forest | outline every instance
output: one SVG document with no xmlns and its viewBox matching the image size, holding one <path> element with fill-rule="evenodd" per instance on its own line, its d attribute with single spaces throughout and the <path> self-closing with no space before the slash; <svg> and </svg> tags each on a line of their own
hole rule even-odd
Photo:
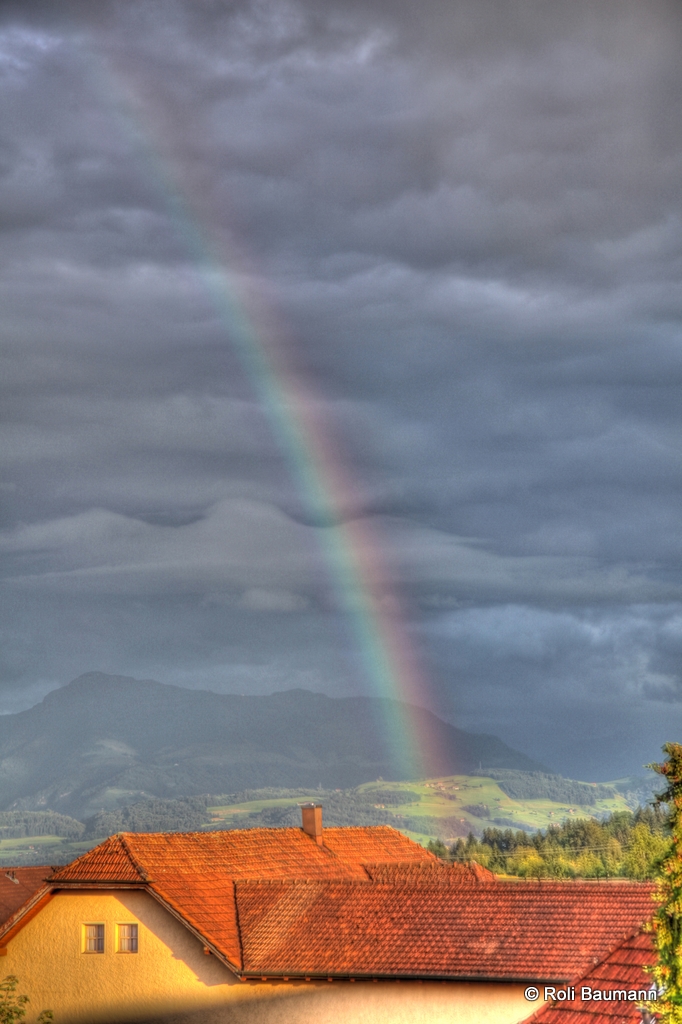
<svg viewBox="0 0 682 1024">
<path fill-rule="evenodd" d="M 614 789 L 612 785 L 588 783 L 567 779 L 553 774 L 503 769 L 486 769 L 485 773 L 475 771 L 473 775 L 483 775 L 496 781 L 499 787 L 506 795 L 515 800 L 542 799 L 584 806 L 594 806 L 599 799 L 608 799 L 614 796 Z"/>
<path fill-rule="evenodd" d="M 467 838 L 459 838 L 449 847 L 440 840 L 432 840 L 427 848 L 442 858 L 452 862 L 475 861 L 501 875 L 529 878 L 594 878 L 623 877 L 642 880 L 655 878 L 658 866 L 670 847 L 665 812 L 657 805 L 630 811 L 614 812 L 600 821 L 595 818 L 572 819 L 533 833 L 517 830 L 486 827 L 479 839 L 471 832 Z"/>
</svg>

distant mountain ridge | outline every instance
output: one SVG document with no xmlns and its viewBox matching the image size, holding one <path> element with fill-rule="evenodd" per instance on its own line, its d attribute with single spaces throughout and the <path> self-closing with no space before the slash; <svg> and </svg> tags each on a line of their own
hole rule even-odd
<svg viewBox="0 0 682 1024">
<path fill-rule="evenodd" d="M 363 697 L 334 698 L 300 689 L 265 696 L 243 696 L 186 689 L 149 680 L 89 673 L 48 694 L 40 704 L 17 714 L 0 717 L 0 808 L 50 809 L 78 817 L 144 797 L 172 798 L 271 786 L 349 788 L 380 777 L 397 781 L 405 778 L 404 769 L 382 736 L 381 724 L 395 702 Z M 464 774 L 486 768 L 547 772 L 547 768 L 507 746 L 498 737 L 463 732 L 424 709 L 411 707 L 409 715 L 435 738 L 440 755 L 437 775 Z"/>
</svg>

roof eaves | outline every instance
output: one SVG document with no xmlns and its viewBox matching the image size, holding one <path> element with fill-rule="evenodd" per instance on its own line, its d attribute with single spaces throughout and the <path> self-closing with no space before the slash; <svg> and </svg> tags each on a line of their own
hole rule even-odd
<svg viewBox="0 0 682 1024">
<path fill-rule="evenodd" d="M 136 890 L 145 889 L 147 883 L 141 880 L 138 882 L 107 880 L 103 881 L 94 877 L 93 879 L 75 879 L 56 880 L 50 883 L 54 891 L 61 890 L 95 889 L 120 890 Z"/>
<path fill-rule="evenodd" d="M 278 969 L 273 971 L 265 969 L 257 970 L 240 970 L 238 974 L 242 980 L 285 979 L 325 980 L 331 978 L 342 981 L 351 979 L 367 981 L 374 980 L 436 981 L 449 982 L 476 982 L 525 984 L 529 983 L 568 984 L 567 976 L 555 976 L 531 974 L 519 975 L 510 975 L 432 972 L 423 971 L 419 972 L 383 971 L 354 971 L 346 970 L 342 972 L 313 970 L 303 971 L 297 968 L 292 970 Z"/>
<path fill-rule="evenodd" d="M 10 941 L 42 908 L 53 896 L 53 887 L 46 884 L 34 892 L 29 899 L 0 926 L 0 942 L 5 943 Z"/>
</svg>

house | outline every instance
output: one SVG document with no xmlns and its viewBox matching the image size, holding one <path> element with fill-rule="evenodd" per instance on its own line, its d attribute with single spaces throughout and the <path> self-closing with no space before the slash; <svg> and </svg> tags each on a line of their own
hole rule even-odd
<svg viewBox="0 0 682 1024">
<path fill-rule="evenodd" d="M 157 1020 L 203 1024 L 296 1024 L 314 1017 L 316 1024 L 421 1024 L 452 1024 L 516 1024 L 538 1007 L 523 995 L 528 985 L 564 985 L 589 971 L 643 924 L 652 912 L 651 886 L 639 883 L 501 881 L 482 868 L 446 864 L 390 827 L 322 829 L 321 807 L 304 807 L 302 828 L 193 833 L 118 834 L 66 866 L 26 879 L 27 898 L 6 904 L 9 912 L 0 929 L 1 975 L 16 974 L 34 1009 L 52 1008 L 59 1024 Z"/>
</svg>

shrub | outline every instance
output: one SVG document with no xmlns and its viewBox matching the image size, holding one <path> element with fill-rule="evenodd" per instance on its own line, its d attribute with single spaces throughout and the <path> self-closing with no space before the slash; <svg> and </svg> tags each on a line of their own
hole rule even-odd
<svg viewBox="0 0 682 1024">
<path fill-rule="evenodd" d="M 18 979 L 16 975 L 8 975 L 0 983 L 0 1024 L 15 1024 L 26 1017 L 26 1006 L 30 1001 L 27 995 L 17 995 Z M 37 1024 L 45 1024 L 55 1019 L 51 1010 L 43 1010 L 37 1018 Z"/>
<path fill-rule="evenodd" d="M 651 971 L 658 987 L 663 990 L 657 1003 L 660 1020 L 666 1024 L 682 1024 L 682 744 L 668 743 L 662 747 L 667 759 L 662 763 L 648 766 L 666 779 L 666 789 L 655 797 L 658 803 L 667 803 L 671 843 L 661 865 L 655 898 L 658 905 L 652 924 L 657 960 Z"/>
</svg>

